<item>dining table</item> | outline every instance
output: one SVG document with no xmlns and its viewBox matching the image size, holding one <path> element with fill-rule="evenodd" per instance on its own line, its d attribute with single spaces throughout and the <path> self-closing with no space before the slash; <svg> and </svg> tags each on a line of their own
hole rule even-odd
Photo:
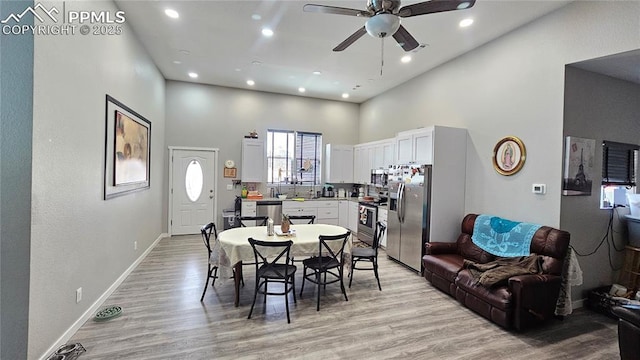
<svg viewBox="0 0 640 360">
<path fill-rule="evenodd" d="M 288 233 L 282 233 L 279 225 L 274 226 L 274 235 L 268 235 L 266 226 L 255 226 L 232 228 L 220 232 L 213 250 L 213 258 L 218 260 L 216 265 L 220 268 L 220 276 L 228 278 L 233 274 L 235 291 L 234 306 L 239 307 L 239 295 L 243 263 L 255 263 L 254 252 L 248 240 L 250 238 L 266 241 L 293 241 L 290 251 L 290 256 L 303 258 L 319 254 L 319 235 L 338 235 L 346 233 L 350 230 L 340 226 L 327 224 L 292 224 Z M 351 249 L 352 241 L 350 236 L 344 250 L 345 254 L 349 254 Z"/>
</svg>

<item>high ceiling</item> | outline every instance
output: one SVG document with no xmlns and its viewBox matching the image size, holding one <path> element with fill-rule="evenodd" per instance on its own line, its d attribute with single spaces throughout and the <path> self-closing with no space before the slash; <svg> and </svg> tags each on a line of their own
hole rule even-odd
<svg viewBox="0 0 640 360">
<path fill-rule="evenodd" d="M 119 1 L 116 5 L 126 13 L 126 21 L 134 30 L 166 79 L 215 85 L 360 103 L 550 12 L 566 5 L 569 1 L 479 0 L 470 9 L 431 14 L 402 19 L 402 24 L 424 47 L 406 54 L 391 37 L 381 41 L 366 34 L 343 52 L 332 52 L 333 48 L 365 24 L 366 18 L 338 15 L 302 12 L 304 4 L 311 3 L 359 9 L 366 9 L 366 1 L 277 1 L 273 0 L 255 1 L 162 1 Z M 164 9 L 173 9 L 179 13 L 178 19 L 169 18 Z M 475 20 L 471 26 L 463 28 L 458 23 L 467 18 Z M 261 32 L 264 27 L 270 27 L 274 33 L 272 37 L 264 37 Z M 413 59 L 407 63 L 400 62 L 403 55 L 410 55 Z M 188 76 L 189 72 L 197 72 L 198 76 L 195 80 Z M 247 80 L 256 81 L 254 86 L 247 85 Z M 403 6 L 420 1 L 404 1 Z M 349 93 L 349 98 L 343 100 L 342 93 Z M 305 87 L 305 93 L 299 93 L 299 87 Z"/>
</svg>

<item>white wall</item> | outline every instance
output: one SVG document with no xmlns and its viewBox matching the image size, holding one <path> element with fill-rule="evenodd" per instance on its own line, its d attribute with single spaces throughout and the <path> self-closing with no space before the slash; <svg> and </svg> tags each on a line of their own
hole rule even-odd
<svg viewBox="0 0 640 360">
<path fill-rule="evenodd" d="M 225 160 L 234 159 L 240 175 L 242 138 L 255 128 L 260 138 L 266 138 L 267 128 L 319 132 L 323 134 L 323 144 L 357 144 L 359 105 L 335 101 L 320 100 L 299 96 L 292 96 L 173 81 L 167 81 L 167 110 L 166 146 L 185 146 L 219 148 L 220 169 Z M 222 209 L 232 207 L 236 195 L 240 195 L 240 188 L 230 191 L 226 190 L 226 185 L 231 184 L 231 180 L 223 177 L 222 171 L 219 171 L 218 188 L 218 225 L 222 215 Z M 165 208 L 168 203 L 168 189 L 163 202 Z"/>
<path fill-rule="evenodd" d="M 606 140 L 624 143 L 640 144 L 640 85 L 567 66 L 566 76 L 564 135 L 595 139 L 596 143 L 594 162 L 594 173 L 589 175 L 593 181 L 592 195 L 588 196 L 561 196 L 561 227 L 571 232 L 573 245 L 579 255 L 593 253 L 606 233 L 611 210 L 599 210 L 602 157 L 601 141 Z M 584 285 L 574 290 L 573 299 L 583 297 L 582 290 L 588 290 L 618 282 L 611 265 L 617 268 L 621 267 L 623 254 L 614 250 L 605 243 L 594 254 L 578 258 L 584 273 Z M 626 222 L 620 222 L 621 214 L 629 213 L 628 209 L 621 208 L 616 210 L 619 216 L 614 216 L 614 240 L 618 249 L 622 249 L 626 243 Z"/>
<path fill-rule="evenodd" d="M 468 128 L 469 132 L 467 151 L 466 211 L 499 215 L 515 220 L 539 222 L 551 226 L 559 226 L 560 222 L 564 72 L 565 64 L 601 56 L 640 48 L 640 2 L 578 1 L 531 23 L 362 104 L 360 116 L 360 141 L 368 141 L 390 137 L 397 131 L 436 124 Z M 501 176 L 494 171 L 491 159 L 493 148 L 498 140 L 507 135 L 520 136 L 527 148 L 527 158 L 523 169 L 512 177 Z M 531 194 L 532 183 L 546 183 L 548 193 L 543 196 Z M 429 56 L 426 52 L 417 54 L 415 61 L 420 61 L 420 56 Z"/>
<path fill-rule="evenodd" d="M 162 234 L 162 194 L 165 190 L 164 111 L 165 81 L 127 25 L 122 35 L 103 36 L 97 35 L 35 36 L 34 64 L 32 230 L 29 332 L 29 358 L 34 359 L 43 355 L 135 261 Z M 111 95 L 152 122 L 151 146 L 151 189 L 105 201 L 103 197 L 103 186 L 105 127 L 105 94 Z M 67 8 L 113 12 L 117 10 L 111 1 L 66 2 Z M 83 300 L 76 305 L 76 290 L 83 287 Z M 133 241 L 138 241 L 138 250 L 134 251 Z"/>
</svg>

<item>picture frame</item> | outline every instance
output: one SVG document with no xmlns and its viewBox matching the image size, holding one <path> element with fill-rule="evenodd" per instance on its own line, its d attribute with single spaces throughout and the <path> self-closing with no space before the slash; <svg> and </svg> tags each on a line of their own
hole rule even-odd
<svg viewBox="0 0 640 360">
<path fill-rule="evenodd" d="M 492 158 L 493 156 L 493 165 L 495 170 L 500 174 L 506 176 L 510 176 L 520 171 L 524 165 L 526 158 L 526 149 L 522 140 L 514 136 L 506 136 L 498 141 L 494 148 Z"/>
<path fill-rule="evenodd" d="M 114 98 L 107 94 L 105 103 L 105 125 L 104 180 L 103 187 L 105 200 L 150 188 L 151 142 L 151 122 L 138 113 Z"/>
<path fill-rule="evenodd" d="M 587 196 L 591 195 L 593 182 L 595 157 L 595 149 L 596 143 L 595 139 L 589 139 L 572 136 L 565 136 L 565 151 L 563 165 L 563 176 L 562 195 L 569 196 Z"/>
<path fill-rule="evenodd" d="M 225 167 L 223 172 L 223 176 L 226 178 L 235 178 L 237 175 L 237 168 L 227 168 Z"/>
</svg>

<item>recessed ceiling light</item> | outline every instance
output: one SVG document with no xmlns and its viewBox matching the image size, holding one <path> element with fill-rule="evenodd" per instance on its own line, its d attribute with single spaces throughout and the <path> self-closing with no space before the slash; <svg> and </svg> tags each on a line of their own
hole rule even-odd
<svg viewBox="0 0 640 360">
<path fill-rule="evenodd" d="M 307 90 L 303 87 L 299 87 L 298 90 L 300 93 L 303 93 Z"/>
<path fill-rule="evenodd" d="M 254 62 L 253 60 L 251 64 L 254 65 L 258 66 L 262 64 L 262 62 L 255 60 Z"/>
<path fill-rule="evenodd" d="M 194 78 L 194 79 L 198 77 L 198 74 L 194 72 L 189 72 L 188 75 L 189 77 Z"/>
<path fill-rule="evenodd" d="M 469 7 L 470 6 L 470 2 L 464 2 L 460 3 L 457 7 L 457 9 L 465 9 Z"/>
<path fill-rule="evenodd" d="M 241 69 L 239 68 L 235 68 L 236 73 L 237 72 L 241 72 Z"/>
<path fill-rule="evenodd" d="M 179 13 L 177 11 L 167 8 L 169 9 L 165 9 L 165 14 L 169 17 L 175 19 L 179 18 Z"/>
<path fill-rule="evenodd" d="M 342 96 L 342 98 L 349 98 L 349 94 L 347 93 L 343 93 Z"/>
<path fill-rule="evenodd" d="M 408 55 L 406 55 L 402 57 L 401 60 L 402 63 L 409 63 L 412 59 L 412 57 Z"/>
<path fill-rule="evenodd" d="M 314 73 L 312 74 L 317 75 L 321 75 L 322 74 L 321 71 L 316 71 L 318 70 L 312 72 Z"/>
<path fill-rule="evenodd" d="M 174 64 L 181 64 L 182 62 L 178 60 L 173 61 Z"/>
<path fill-rule="evenodd" d="M 274 32 L 269 28 L 263 28 L 262 31 L 262 35 L 266 37 L 269 37 L 273 36 Z"/>
<path fill-rule="evenodd" d="M 257 14 L 253 14 L 251 17 L 252 19 L 258 21 L 256 20 L 260 20 L 262 19 L 261 15 Z"/>
<path fill-rule="evenodd" d="M 461 21 L 460 20 L 459 26 L 462 27 L 467 27 L 473 24 L 474 20 L 470 18 L 468 18 Z"/>
<path fill-rule="evenodd" d="M 248 80 L 246 81 L 247 85 L 251 86 L 255 85 L 255 82 L 252 80 Z"/>
<path fill-rule="evenodd" d="M 184 55 L 189 55 L 191 54 L 190 51 L 186 50 L 179 50 L 180 53 Z"/>
</svg>

